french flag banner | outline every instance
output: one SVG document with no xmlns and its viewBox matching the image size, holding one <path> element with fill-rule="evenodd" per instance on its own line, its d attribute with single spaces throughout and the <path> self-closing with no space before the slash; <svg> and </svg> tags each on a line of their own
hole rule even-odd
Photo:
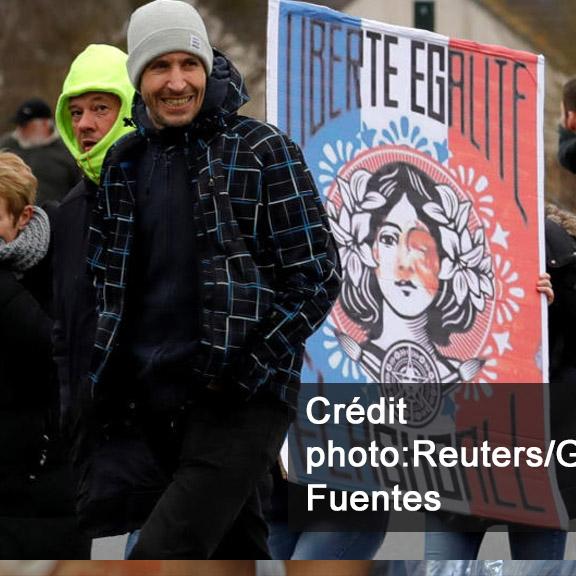
<svg viewBox="0 0 576 576">
<path fill-rule="evenodd" d="M 381 396 L 406 400 L 408 424 L 402 433 L 371 426 L 365 439 L 386 437 L 405 455 L 415 439 L 430 438 L 463 452 L 486 441 L 492 449 L 505 446 L 515 457 L 508 465 L 500 466 L 480 459 L 477 465 L 439 466 L 426 462 L 416 471 L 412 464 L 385 470 L 384 485 L 398 485 L 404 490 L 434 489 L 442 496 L 443 510 L 522 524 L 553 527 L 566 526 L 567 518 L 555 480 L 554 454 L 550 452 L 547 329 L 547 302 L 535 289 L 539 274 L 544 270 L 543 129 L 544 61 L 542 56 L 357 18 L 320 6 L 288 0 L 269 0 L 267 82 L 267 118 L 301 146 L 323 200 L 340 254 L 343 280 L 341 294 L 324 326 L 308 341 L 303 381 L 329 387 L 329 383 L 359 385 L 377 382 Z M 308 481 L 302 449 L 290 460 L 296 479 Z M 542 461 L 526 458 L 530 447 L 543 456 Z"/>
</svg>

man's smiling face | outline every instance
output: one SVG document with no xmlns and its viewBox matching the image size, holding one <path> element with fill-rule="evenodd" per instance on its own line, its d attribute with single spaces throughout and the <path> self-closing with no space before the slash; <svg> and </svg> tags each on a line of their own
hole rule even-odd
<svg viewBox="0 0 576 576">
<path fill-rule="evenodd" d="M 199 114 L 205 95 L 207 78 L 203 64 L 199 58 L 187 52 L 172 52 L 160 56 L 150 62 L 142 74 L 140 86 L 140 91 L 152 122 L 158 128 L 186 126 Z"/>
</svg>

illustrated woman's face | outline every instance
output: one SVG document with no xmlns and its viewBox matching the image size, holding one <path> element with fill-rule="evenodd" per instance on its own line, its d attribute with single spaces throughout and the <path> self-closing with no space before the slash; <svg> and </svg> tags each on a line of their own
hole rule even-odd
<svg viewBox="0 0 576 576">
<path fill-rule="evenodd" d="M 402 317 L 415 317 L 421 315 L 432 303 L 438 291 L 440 263 L 436 242 L 426 224 L 420 221 L 416 211 L 405 194 L 392 209 L 378 231 L 373 246 L 373 255 L 378 265 L 376 272 L 380 288 L 385 300 Z"/>
</svg>

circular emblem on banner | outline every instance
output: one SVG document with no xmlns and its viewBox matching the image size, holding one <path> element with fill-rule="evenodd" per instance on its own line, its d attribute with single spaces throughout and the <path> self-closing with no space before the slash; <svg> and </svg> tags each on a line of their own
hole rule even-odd
<svg viewBox="0 0 576 576">
<path fill-rule="evenodd" d="M 439 373 L 431 356 L 420 346 L 413 342 L 404 341 L 397 344 L 389 349 L 383 360 L 381 375 L 381 380 L 385 394 L 390 397 L 403 398 L 407 405 L 407 419 L 409 424 L 416 427 L 424 426 L 435 418 L 440 408 L 442 397 L 442 391 Z"/>
<path fill-rule="evenodd" d="M 422 347 L 413 342 L 399 342 L 388 350 L 383 360 L 381 379 L 383 383 L 401 383 L 405 384 L 430 382 L 439 380 L 439 374 L 431 357 Z"/>
</svg>

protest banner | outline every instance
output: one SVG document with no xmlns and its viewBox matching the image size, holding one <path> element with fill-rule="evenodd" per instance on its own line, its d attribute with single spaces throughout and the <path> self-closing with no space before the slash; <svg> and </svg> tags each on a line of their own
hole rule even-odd
<svg viewBox="0 0 576 576">
<path fill-rule="evenodd" d="M 269 1 L 267 92 L 267 117 L 300 145 L 322 196 L 341 257 L 343 282 L 341 295 L 325 325 L 308 341 L 304 381 L 329 389 L 329 383 L 380 383 L 381 395 L 408 399 L 408 432 L 399 434 L 372 426 L 371 437 L 384 436 L 405 451 L 415 438 L 445 438 L 446 445 L 476 445 L 487 439 L 493 446 L 537 446 L 545 453 L 548 437 L 547 342 L 545 301 L 534 288 L 544 266 L 543 165 L 543 129 L 544 59 L 529 53 L 449 38 L 438 34 L 360 19 L 320 6 L 286 0 Z M 553 465 L 532 468 L 523 461 L 506 468 L 404 473 L 400 469 L 394 481 L 405 488 L 432 487 L 442 494 L 444 509 L 496 519 L 545 526 L 566 525 L 566 515 L 557 490 Z M 307 427 L 306 436 L 313 443 L 315 427 Z"/>
</svg>

